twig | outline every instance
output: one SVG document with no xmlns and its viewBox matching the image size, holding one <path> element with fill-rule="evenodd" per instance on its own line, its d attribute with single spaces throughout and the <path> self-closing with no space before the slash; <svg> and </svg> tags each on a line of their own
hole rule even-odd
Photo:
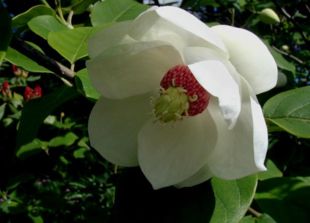
<svg viewBox="0 0 310 223">
<path fill-rule="evenodd" d="M 64 76 L 71 79 L 74 78 L 75 74 L 74 72 L 60 63 L 45 55 L 38 50 L 34 48 L 28 44 L 24 41 L 18 38 L 13 38 L 11 44 L 12 47 L 30 58 L 39 64 L 54 72 L 56 74 L 60 76 Z"/>
<path fill-rule="evenodd" d="M 256 217 L 260 217 L 262 214 L 254 209 L 250 207 L 249 206 L 248 210 L 252 215 Z"/>
<path fill-rule="evenodd" d="M 274 46 L 271 47 L 276 50 L 278 52 L 292 59 L 301 64 L 305 64 L 305 62 L 295 56 L 288 53 L 279 49 Z"/>
</svg>

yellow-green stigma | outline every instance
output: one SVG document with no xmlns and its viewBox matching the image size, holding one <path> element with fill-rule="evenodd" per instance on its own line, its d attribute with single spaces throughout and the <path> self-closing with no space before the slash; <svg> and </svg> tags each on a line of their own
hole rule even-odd
<svg viewBox="0 0 310 223">
<path fill-rule="evenodd" d="M 165 123 L 172 121 L 180 120 L 184 114 L 186 114 L 188 110 L 189 106 L 189 99 L 184 88 L 180 87 L 170 87 L 166 89 L 161 89 L 161 92 L 159 97 L 155 100 L 154 107 L 154 113 L 158 120 Z"/>
</svg>

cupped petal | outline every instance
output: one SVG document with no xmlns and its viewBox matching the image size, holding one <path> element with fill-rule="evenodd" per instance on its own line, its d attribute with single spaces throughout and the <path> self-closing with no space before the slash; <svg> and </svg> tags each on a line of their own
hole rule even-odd
<svg viewBox="0 0 310 223">
<path fill-rule="evenodd" d="M 166 72 L 172 67 L 178 64 L 183 64 L 182 56 L 179 53 L 174 47 L 165 42 L 159 41 L 153 41 L 151 42 L 135 42 L 116 46 L 106 50 L 96 57 L 88 61 L 87 62 L 87 67 L 94 87 L 106 97 L 114 99 L 119 99 L 145 93 L 160 88 L 160 81 Z"/>
<path fill-rule="evenodd" d="M 207 107 L 216 123 L 218 135 L 218 141 L 213 153 L 209 156 L 208 165 L 211 171 L 215 176 L 226 179 L 237 179 L 260 171 L 265 170 L 264 162 L 268 145 L 268 134 L 266 125 L 261 108 L 257 101 L 253 91 L 242 77 L 242 110 L 234 128 L 229 130 L 226 126 L 219 109 L 216 103 L 212 103 Z"/>
<path fill-rule="evenodd" d="M 213 60 L 208 60 L 192 64 L 188 66 L 191 71 L 197 80 L 203 88 L 212 95 L 218 98 L 219 105 L 222 112 L 223 117 L 228 122 L 230 129 L 234 126 L 240 113 L 241 107 L 241 98 L 239 90 L 239 85 L 234 79 L 232 75 L 225 66 L 224 64 L 219 61 Z"/>
<path fill-rule="evenodd" d="M 151 183 L 154 189 L 157 189 L 177 184 L 194 175 L 206 162 L 208 156 L 212 151 L 216 143 L 217 138 L 215 129 L 215 124 L 209 114 L 206 112 L 196 116 L 183 119 L 174 123 L 166 123 L 166 124 L 150 121 L 143 127 L 138 137 L 138 160 L 143 173 Z"/>
<path fill-rule="evenodd" d="M 240 74 L 244 77 L 254 90 L 256 94 L 258 94 L 269 90 L 275 86 L 277 81 L 277 66 L 275 61 L 268 49 L 264 44 L 257 36 L 250 32 L 246 30 L 225 25 L 218 25 L 210 28 L 221 37 L 224 43 L 228 50 L 231 61 Z"/>
<path fill-rule="evenodd" d="M 151 114 L 150 98 L 150 94 L 146 94 L 119 100 L 114 100 L 103 98 L 99 99 L 95 105 L 90 115 L 88 126 L 89 137 L 91 145 L 105 158 L 109 161 L 117 165 L 124 166 L 138 166 L 137 155 L 137 137 L 140 129 Z"/>
<path fill-rule="evenodd" d="M 209 27 L 187 11 L 176 7 L 166 6 L 164 7 L 160 7 L 149 10 L 142 14 L 133 21 L 131 30 L 129 35 L 138 40 L 164 40 L 170 42 L 178 48 L 186 46 L 203 46 L 211 48 L 225 54 L 226 50 L 225 46 L 221 40 Z"/>
<path fill-rule="evenodd" d="M 224 61 L 228 61 L 228 55 L 227 57 L 224 55 L 216 51 L 206 47 L 185 47 L 183 50 L 183 54 L 184 60 L 186 64 L 191 64 L 207 60 L 213 60 Z"/>
<path fill-rule="evenodd" d="M 132 21 L 124 21 L 112 25 L 108 27 L 103 27 L 103 29 L 97 32 L 90 37 L 88 43 L 88 48 L 89 58 L 93 58 L 97 56 L 105 50 L 120 43 L 124 37 L 125 37 L 128 32 L 131 22 Z"/>
<path fill-rule="evenodd" d="M 206 181 L 212 177 L 213 176 L 212 173 L 209 168 L 207 164 L 206 164 L 196 173 L 194 175 L 183 181 L 182 182 L 175 185 L 174 186 L 178 188 L 189 187 L 191 187 L 197 185 Z"/>
</svg>

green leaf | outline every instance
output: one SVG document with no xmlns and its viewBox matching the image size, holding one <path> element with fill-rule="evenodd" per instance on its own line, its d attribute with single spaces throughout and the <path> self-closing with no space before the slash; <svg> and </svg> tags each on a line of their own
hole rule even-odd
<svg viewBox="0 0 310 223">
<path fill-rule="evenodd" d="M 0 39 L 0 67 L 4 58 L 5 58 L 6 52 L 12 36 L 11 23 L 11 19 L 6 9 L 2 7 L 1 2 L 0 5 L 0 34 L 1 32 Z"/>
<path fill-rule="evenodd" d="M 88 151 L 88 149 L 84 148 L 80 148 L 76 150 L 73 152 L 73 154 L 74 158 L 78 159 L 82 159 L 85 158 L 85 155 Z"/>
<path fill-rule="evenodd" d="M 89 78 L 88 74 L 87 69 L 83 69 L 76 73 L 75 80 L 76 86 L 79 91 L 85 96 L 90 99 L 98 100 L 100 96 L 99 92 L 93 87 Z"/>
<path fill-rule="evenodd" d="M 98 1 L 99 0 L 79 0 L 72 6 L 71 10 L 75 11 L 74 12 L 74 14 L 80 14 L 86 11 L 90 6 L 92 4 Z"/>
<path fill-rule="evenodd" d="M 49 115 L 57 108 L 66 102 L 78 96 L 77 91 L 73 88 L 66 87 L 62 87 L 57 89 L 52 93 L 43 97 L 38 99 L 32 100 L 26 103 L 22 111 L 22 115 L 17 133 L 17 138 L 16 140 L 17 148 L 31 141 L 36 137 L 38 129 L 48 115 Z"/>
<path fill-rule="evenodd" d="M 54 32 L 50 32 L 48 35 L 48 41 L 49 45 L 53 48 L 65 58 L 70 62 L 73 63 L 77 60 L 88 55 L 87 48 L 87 41 L 93 30 L 93 28 L 89 27 L 79 27 L 81 28 L 76 28 L 71 30 L 67 30 Z"/>
<path fill-rule="evenodd" d="M 50 140 L 48 144 L 49 147 L 53 147 L 66 146 L 71 146 L 78 138 L 78 136 L 71 132 L 69 132 L 64 136 L 58 136 Z"/>
<path fill-rule="evenodd" d="M 310 177 L 283 177 L 281 178 L 274 178 L 270 179 L 260 182 L 256 193 L 255 200 L 261 210 L 265 213 L 269 214 L 276 222 L 287 223 L 295 222 L 302 223 L 309 223 L 310 197 Z"/>
<path fill-rule="evenodd" d="M 22 54 L 16 50 L 10 47 L 9 47 L 7 52 L 6 55 L 5 59 L 11 63 L 16 65 L 22 68 L 27 71 L 31 72 L 44 73 L 52 73 L 52 72 L 37 63 L 26 56 Z"/>
<path fill-rule="evenodd" d="M 271 47 L 267 41 L 264 41 L 275 60 L 277 64 L 278 67 L 284 70 L 286 70 L 294 74 L 295 74 L 296 71 L 295 66 L 294 64 L 286 60 L 283 56 L 283 55 L 278 52 L 272 47 Z"/>
<path fill-rule="evenodd" d="M 210 223 L 216 223 L 220 222 L 223 223 L 238 223 L 246 213 L 251 203 L 255 193 L 257 182 L 257 175 L 253 175 L 237 180 L 223 180 L 215 178 L 212 179 L 211 182 L 215 196 L 215 208 Z"/>
<path fill-rule="evenodd" d="M 58 21 L 54 16 L 48 15 L 41 15 L 43 16 L 38 16 L 32 19 L 28 22 L 28 27 L 35 33 L 43 38 L 47 40 L 48 36 L 49 33 L 52 32 L 64 30 L 65 30 L 69 29 L 63 24 Z"/>
<path fill-rule="evenodd" d="M 132 0 L 104 0 L 106 1 L 96 3 L 93 8 L 91 14 L 91 22 L 93 26 L 97 26 L 109 23 L 118 22 L 127 20 L 131 20 L 137 17 L 137 16 L 148 8 L 148 7 L 149 6 L 140 4 Z"/>
<path fill-rule="evenodd" d="M 310 138 L 310 86 L 304 87 L 283 92 L 273 97 L 266 102 L 263 108 L 265 116 L 267 120 L 272 122 L 280 127 L 286 131 L 298 137 L 306 138 Z"/>
<path fill-rule="evenodd" d="M 0 121 L 2 119 L 5 113 L 6 103 L 3 103 L 0 107 Z"/>
<path fill-rule="evenodd" d="M 47 150 L 48 143 L 44 141 L 42 141 L 38 139 L 35 139 L 29 143 L 26 144 L 18 148 L 18 149 L 16 152 L 16 156 L 21 159 L 25 159 L 30 156 L 37 154 L 45 150 Z"/>
<path fill-rule="evenodd" d="M 21 27 L 27 25 L 28 21 L 29 21 L 33 18 L 42 15 L 55 15 L 55 14 L 54 10 L 44 5 L 36 5 L 28 10 L 14 17 L 12 22 L 12 26 L 16 28 Z"/>
<path fill-rule="evenodd" d="M 258 175 L 258 179 L 260 180 L 264 180 L 277 177 L 282 177 L 283 175 L 282 173 L 277 167 L 271 160 L 267 160 L 266 164 L 267 170 L 268 171 L 260 172 Z"/>
<path fill-rule="evenodd" d="M 247 216 L 241 219 L 240 223 L 277 223 L 273 218 L 266 214 L 263 214 L 259 216 L 259 217 Z"/>
</svg>

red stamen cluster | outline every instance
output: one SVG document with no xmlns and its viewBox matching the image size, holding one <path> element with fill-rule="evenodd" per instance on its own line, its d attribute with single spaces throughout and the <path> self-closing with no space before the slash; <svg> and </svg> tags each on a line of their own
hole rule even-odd
<svg viewBox="0 0 310 223">
<path fill-rule="evenodd" d="M 168 89 L 170 87 L 181 87 L 186 90 L 186 93 L 189 98 L 189 108 L 187 112 L 187 115 L 192 116 L 196 115 L 204 111 L 208 104 L 209 103 L 210 95 L 198 82 L 193 75 L 188 66 L 184 65 L 177 65 L 169 70 L 164 76 L 160 84 L 164 89 Z"/>
<path fill-rule="evenodd" d="M 0 92 L 1 92 L 3 96 L 10 97 L 11 97 L 11 94 L 10 85 L 8 81 L 4 81 L 2 84 Z"/>
<path fill-rule="evenodd" d="M 38 85 L 36 85 L 33 89 L 28 86 L 27 85 L 24 91 L 24 97 L 25 101 L 28 101 L 32 99 L 38 98 L 42 96 L 42 88 Z"/>
</svg>

